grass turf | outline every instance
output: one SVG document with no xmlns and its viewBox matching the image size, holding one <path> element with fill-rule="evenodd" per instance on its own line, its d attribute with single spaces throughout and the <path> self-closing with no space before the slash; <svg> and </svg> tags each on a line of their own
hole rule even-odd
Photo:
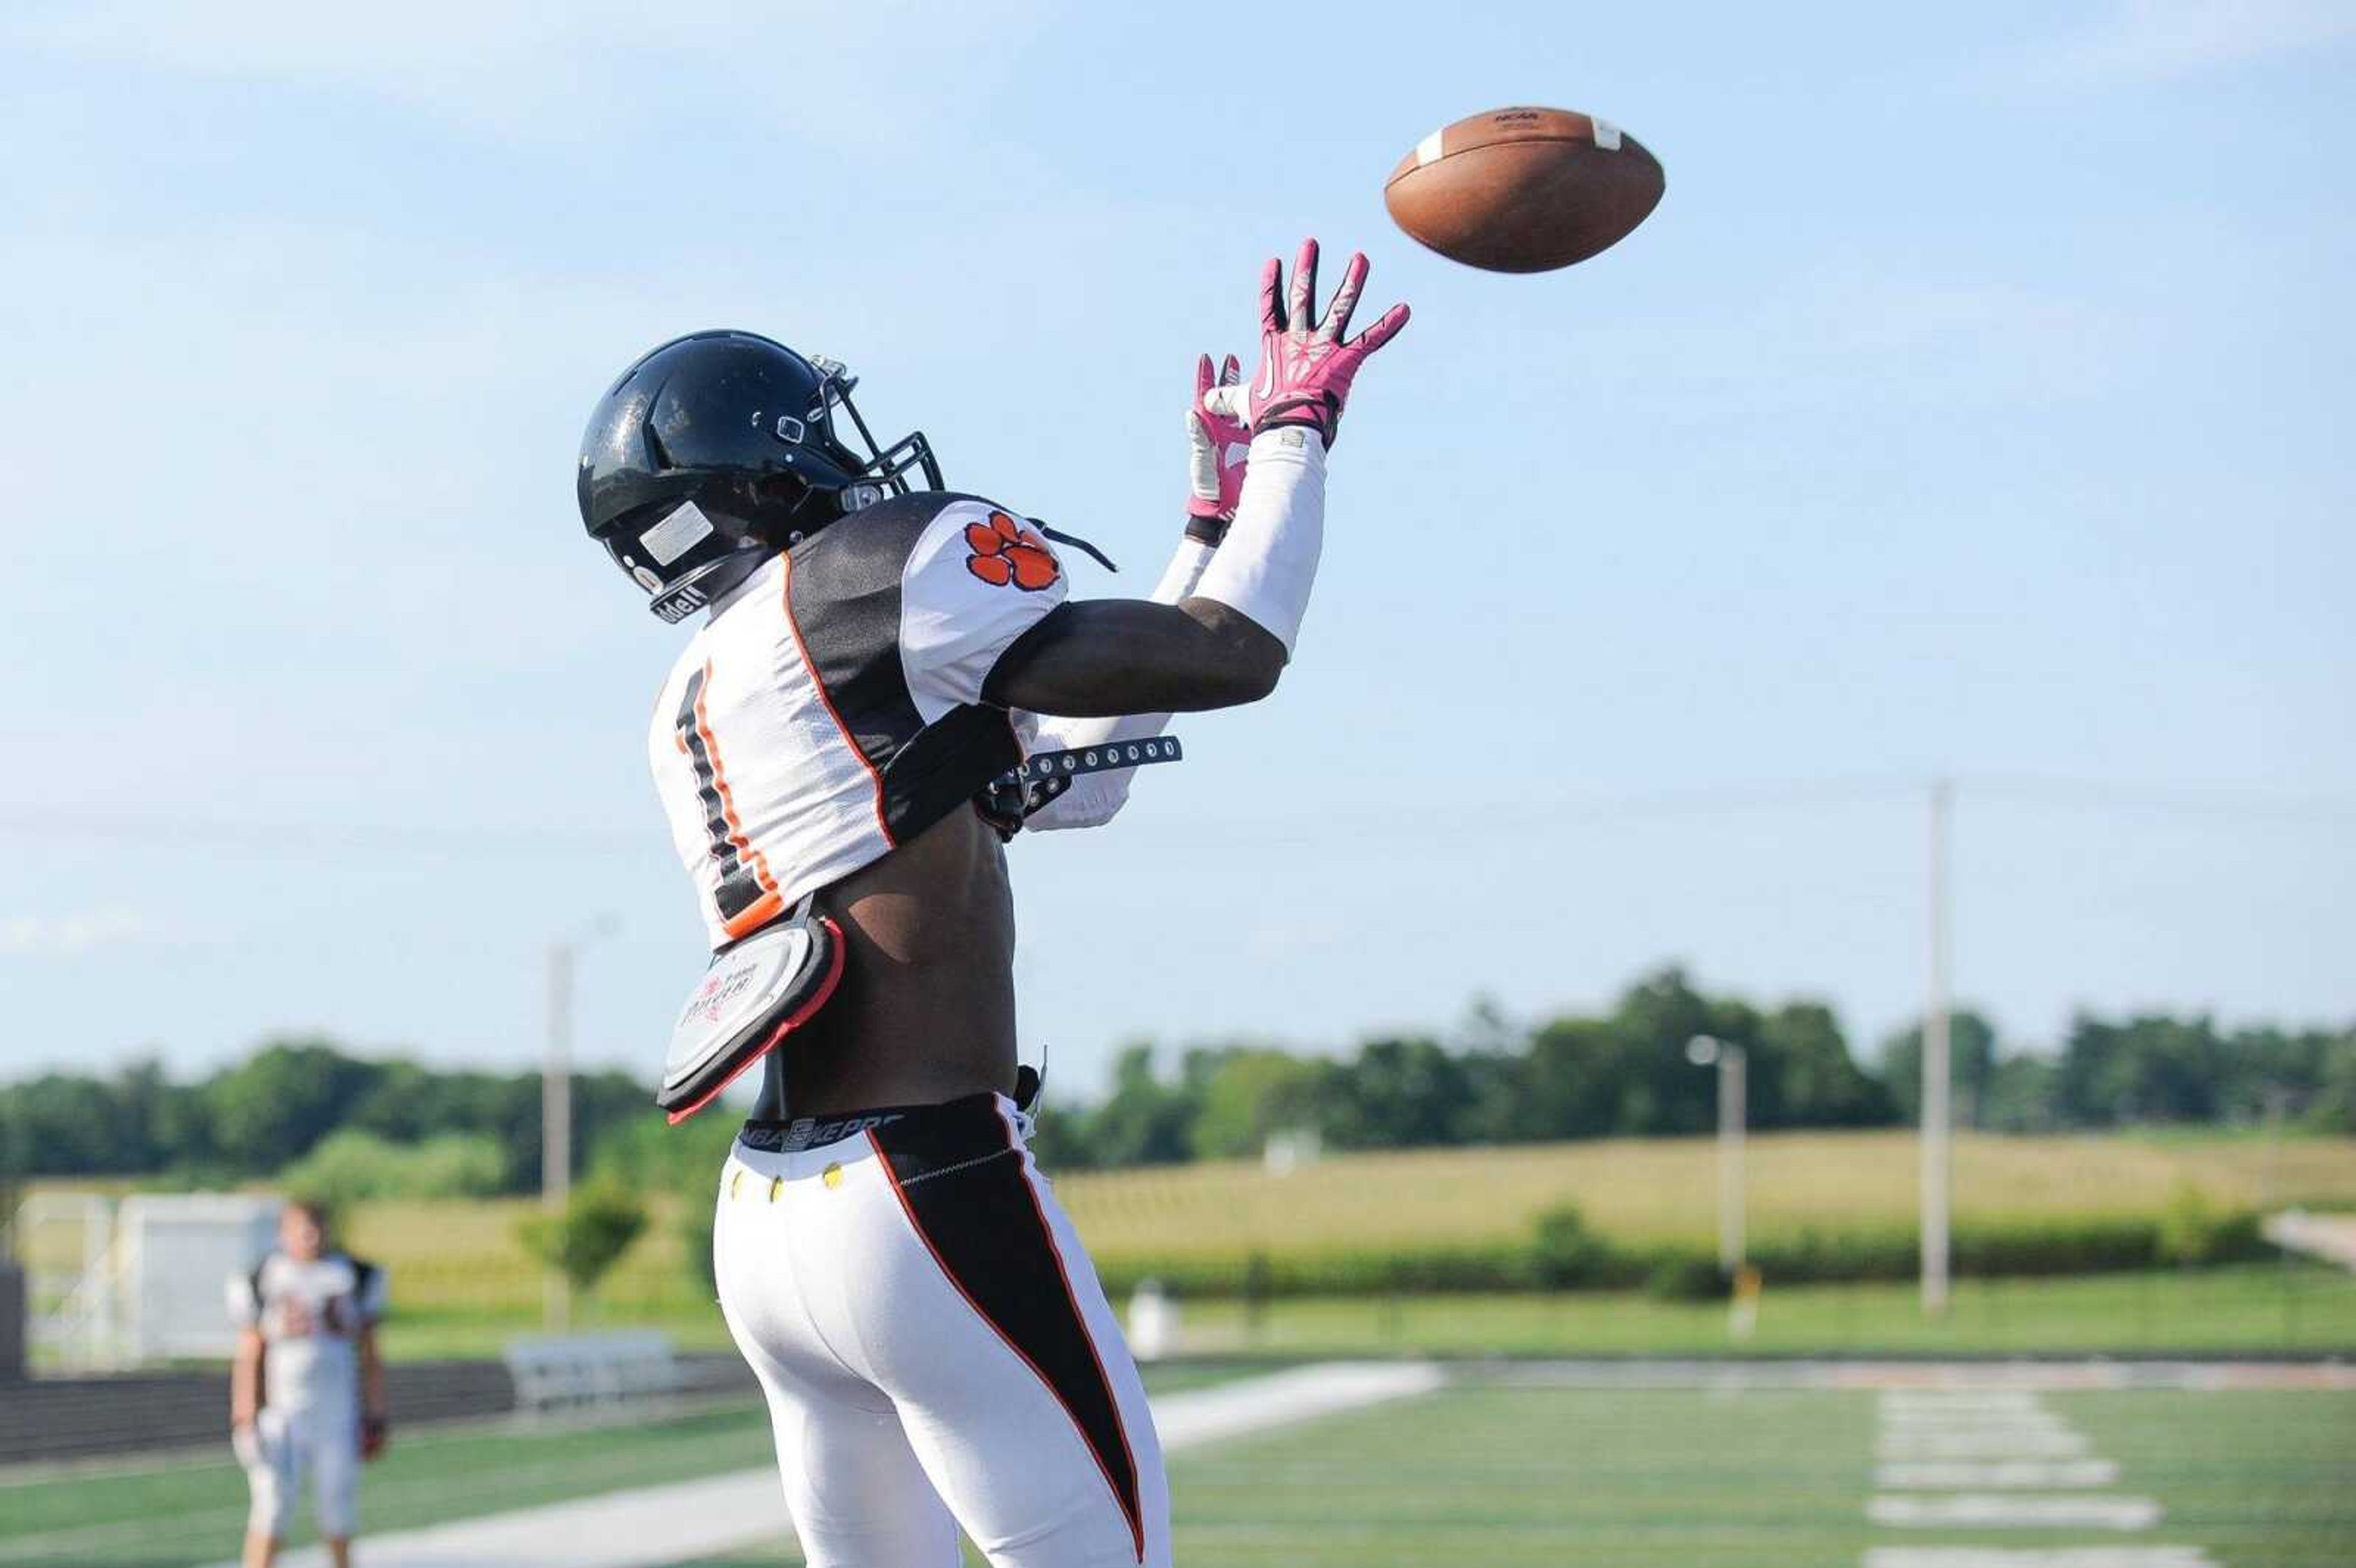
<svg viewBox="0 0 2356 1568">
<path fill-rule="evenodd" d="M 2356 1275 L 2296 1263 L 2211 1270 L 1956 1282 L 1952 1312 L 1943 1323 L 1923 1320 L 1912 1285 L 1768 1285 L 1754 1339 L 1730 1340 L 1724 1305 L 1665 1302 L 1636 1294 L 1470 1295 L 1274 1300 L 1255 1317 L 1232 1300 L 1184 1304 L 1188 1349 L 1207 1354 L 1508 1354 L 1569 1356 L 1622 1354 L 1902 1352 L 1918 1354 L 2356 1351 Z M 406 1306 L 383 1328 L 385 1352 L 393 1360 L 499 1355 L 509 1338 L 541 1332 L 537 1314 Z M 726 1349 L 730 1346 L 717 1309 L 707 1304 L 654 1315 L 607 1307 L 584 1313 L 580 1328 L 648 1324 L 665 1329 L 683 1349 Z"/>
<path fill-rule="evenodd" d="M 2222 1568 L 2326 1568 L 2356 1554 L 2356 1394 L 2312 1392 L 2065 1393 L 2043 1398 L 2123 1468 L 2114 1491 L 2158 1498 L 2168 1512 L 2159 1528 L 2138 1537 L 2047 1531 L 1895 1531 L 1868 1523 L 1877 1398 L 1868 1392 L 1580 1390 L 1474 1381 L 1419 1401 L 1327 1419 L 1180 1456 L 1173 1467 L 1178 1561 L 1196 1568 L 1426 1568 L 1433 1563 L 1536 1565 L 1856 1563 L 1869 1545 L 1999 1543 L 2017 1547 L 2160 1542 L 2202 1546 Z M 736 1407 L 649 1424 L 522 1434 L 488 1429 L 410 1438 L 371 1472 L 364 1502 L 369 1529 L 412 1526 L 768 1461 L 767 1428 L 757 1410 Z M 224 1461 L 39 1480 L 0 1489 L 0 1563 L 81 1568 L 166 1568 L 230 1552 L 242 1519 L 242 1482 Z M 725 1560 L 732 1568 L 796 1562 L 788 1542 L 754 1546 Z M 1232 1376 L 1231 1367 L 1156 1369 L 1157 1389 Z"/>
<path fill-rule="evenodd" d="M 2168 1515 L 2150 1533 L 1895 1531 L 1869 1523 L 1877 1399 L 1865 1392 L 1598 1391 L 1464 1386 L 1415 1403 L 1324 1420 L 1179 1459 L 1173 1467 L 1176 1560 L 1191 1568 L 1429 1568 L 1435 1563 L 1477 1563 L 1488 1568 L 1855 1564 L 1875 1545 L 2102 1546 L 2149 1542 L 2202 1546 L 2222 1568 L 2340 1568 L 2356 1549 L 2356 1394 L 2315 1392 L 2137 1393 L 2047 1395 L 2048 1407 L 2083 1428 L 2123 1469 L 2115 1491 L 2158 1497 Z M 731 1568 L 798 1561 L 783 1543 L 748 1549 L 722 1561 Z"/>
<path fill-rule="evenodd" d="M 1732 1339 L 1725 1304 L 1666 1302 L 1639 1296 L 1593 1293 L 1278 1299 L 1253 1314 L 1235 1301 L 1192 1302 L 1184 1309 L 1188 1345 L 1202 1351 L 1252 1351 L 1299 1357 L 1347 1354 L 1533 1355 L 1894 1353 L 1933 1356 L 2041 1353 L 2356 1351 L 2356 1276 L 2320 1265 L 2267 1265 L 2217 1270 L 1956 1282 L 1948 1316 L 1935 1322 L 1922 1316 L 1914 1286 L 1880 1284 L 1766 1287 L 1752 1338 Z"/>
<path fill-rule="evenodd" d="M 386 1456 L 365 1472 L 361 1515 L 367 1531 L 395 1531 L 773 1462 L 766 1413 L 749 1403 L 642 1422 L 520 1430 L 497 1424 L 399 1435 Z M 162 1568 L 235 1556 L 245 1517 L 247 1488 L 224 1444 L 219 1453 L 0 1477 L 0 1563 L 12 1568 Z M 1149 1369 L 1149 1386 L 1158 1393 L 1209 1385 L 1260 1368 L 1204 1362 Z M 293 1543 L 314 1538 L 307 1512 L 299 1509 Z"/>
</svg>

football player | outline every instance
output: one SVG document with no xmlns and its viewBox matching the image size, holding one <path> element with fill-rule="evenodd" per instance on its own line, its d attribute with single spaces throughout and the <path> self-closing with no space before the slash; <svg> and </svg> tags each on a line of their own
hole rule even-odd
<svg viewBox="0 0 2356 1568">
<path fill-rule="evenodd" d="M 716 955 L 682 1016 L 658 1101 L 679 1120 L 756 1060 L 765 1063 L 761 1097 L 720 1178 L 713 1256 L 725 1321 L 766 1392 L 788 1507 L 812 1565 L 953 1568 L 960 1527 L 995 1565 L 1168 1564 L 1170 1509 L 1158 1445 L 1140 1379 L 1087 1255 L 1026 1147 L 1037 1077 L 1017 1064 L 1012 899 L 1003 845 L 1019 829 L 1096 826 L 1121 808 L 1136 765 L 1175 755 L 1167 716 L 1266 698 L 1293 651 L 1321 549 L 1326 460 L 1356 371 L 1408 318 L 1398 304 L 1354 338 L 1346 331 L 1368 270 L 1355 255 L 1321 317 L 1311 240 L 1287 280 L 1272 260 L 1260 279 L 1260 362 L 1248 382 L 1201 360 L 1186 420 L 1192 447 L 1184 537 L 1150 600 L 1071 600 L 1055 530 L 982 497 L 948 491 L 921 433 L 879 449 L 853 405 L 845 369 L 744 332 L 705 332 L 664 344 L 627 368 L 594 411 L 580 460 L 579 497 L 587 529 L 670 621 L 704 616 L 659 693 L 649 740 L 653 773 Z"/>
<path fill-rule="evenodd" d="M 281 1210 L 277 1246 L 254 1271 L 229 1282 L 229 1308 L 241 1331 L 231 1377 L 231 1442 L 250 1482 L 251 1508 L 243 1553 L 244 1568 L 269 1568 L 284 1538 L 305 1477 L 312 1487 L 317 1525 L 335 1568 L 348 1568 L 355 1529 L 359 1466 L 381 1451 L 388 1434 L 383 1371 L 374 1331 L 385 1307 L 386 1282 L 383 1271 L 329 1245 L 327 1215 L 321 1204 L 297 1200 Z"/>
</svg>

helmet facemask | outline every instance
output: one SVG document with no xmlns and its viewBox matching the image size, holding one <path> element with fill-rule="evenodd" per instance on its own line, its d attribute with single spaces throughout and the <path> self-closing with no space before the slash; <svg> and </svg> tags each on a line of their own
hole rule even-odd
<svg viewBox="0 0 2356 1568">
<path fill-rule="evenodd" d="M 873 504 L 886 495 L 906 495 L 913 488 L 907 477 L 910 468 L 921 468 L 928 489 L 938 490 L 946 487 L 927 439 L 921 432 L 913 432 L 888 448 L 880 447 L 850 397 L 859 379 L 840 361 L 815 356 L 810 362 L 820 372 L 820 402 L 813 411 L 813 421 L 823 427 L 825 439 L 845 456 L 859 464 L 841 491 L 841 514 L 846 515 Z M 832 412 L 837 406 L 847 415 L 869 455 L 862 461 L 835 431 Z"/>
</svg>

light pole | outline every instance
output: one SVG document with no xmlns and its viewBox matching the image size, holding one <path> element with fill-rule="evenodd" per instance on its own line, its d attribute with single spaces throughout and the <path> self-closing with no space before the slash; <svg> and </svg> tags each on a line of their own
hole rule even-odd
<svg viewBox="0 0 2356 1568">
<path fill-rule="evenodd" d="M 1921 1058 L 1920 1285 L 1921 1308 L 1927 1317 L 1942 1317 L 1947 1308 L 1950 1285 L 1951 1147 L 1952 1141 L 1951 1076 L 1949 883 L 1949 826 L 1953 796 L 1953 782 L 1938 778 L 1930 787 L 1928 968 Z"/>
<path fill-rule="evenodd" d="M 1746 1053 L 1740 1045 L 1697 1034 L 1687 1042 L 1687 1056 L 1694 1065 L 1717 1068 L 1719 1210 L 1719 1262 L 1722 1272 L 1731 1279 L 1745 1263 L 1745 1183 L 1744 1162 L 1747 1114 Z"/>
<path fill-rule="evenodd" d="M 616 932 L 619 923 L 610 915 L 602 915 L 577 932 L 551 944 L 546 957 L 546 1033 L 542 1089 L 541 1200 L 543 1211 L 559 1221 L 569 1202 L 572 1151 L 572 1100 L 571 1066 L 574 970 L 580 948 Z M 544 1323 L 551 1328 L 563 1328 L 570 1317 L 570 1285 L 561 1270 L 550 1270 L 544 1291 Z"/>
</svg>

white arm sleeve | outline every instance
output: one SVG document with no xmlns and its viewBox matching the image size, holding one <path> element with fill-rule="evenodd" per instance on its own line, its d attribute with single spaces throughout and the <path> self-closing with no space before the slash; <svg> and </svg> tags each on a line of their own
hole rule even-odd
<svg viewBox="0 0 2356 1568">
<path fill-rule="evenodd" d="M 1322 550 L 1326 454 L 1323 436 L 1302 426 L 1281 426 L 1254 436 L 1236 516 L 1218 551 L 1194 590 L 1197 595 L 1227 604 L 1278 637 L 1290 656 L 1294 650 Z"/>
<path fill-rule="evenodd" d="M 1136 769 L 1125 768 L 1076 776 L 1063 795 L 1024 820 L 1026 827 L 1049 831 L 1099 826 L 1112 818 L 1125 804 Z M 1108 742 L 1141 740 L 1159 735 L 1167 727 L 1171 714 L 1157 713 L 1108 718 L 1040 718 L 1033 751 L 1084 749 Z M 1173 605 L 1194 593 L 1214 555 L 1213 547 L 1190 537 L 1183 539 L 1150 598 L 1155 603 Z"/>
</svg>

